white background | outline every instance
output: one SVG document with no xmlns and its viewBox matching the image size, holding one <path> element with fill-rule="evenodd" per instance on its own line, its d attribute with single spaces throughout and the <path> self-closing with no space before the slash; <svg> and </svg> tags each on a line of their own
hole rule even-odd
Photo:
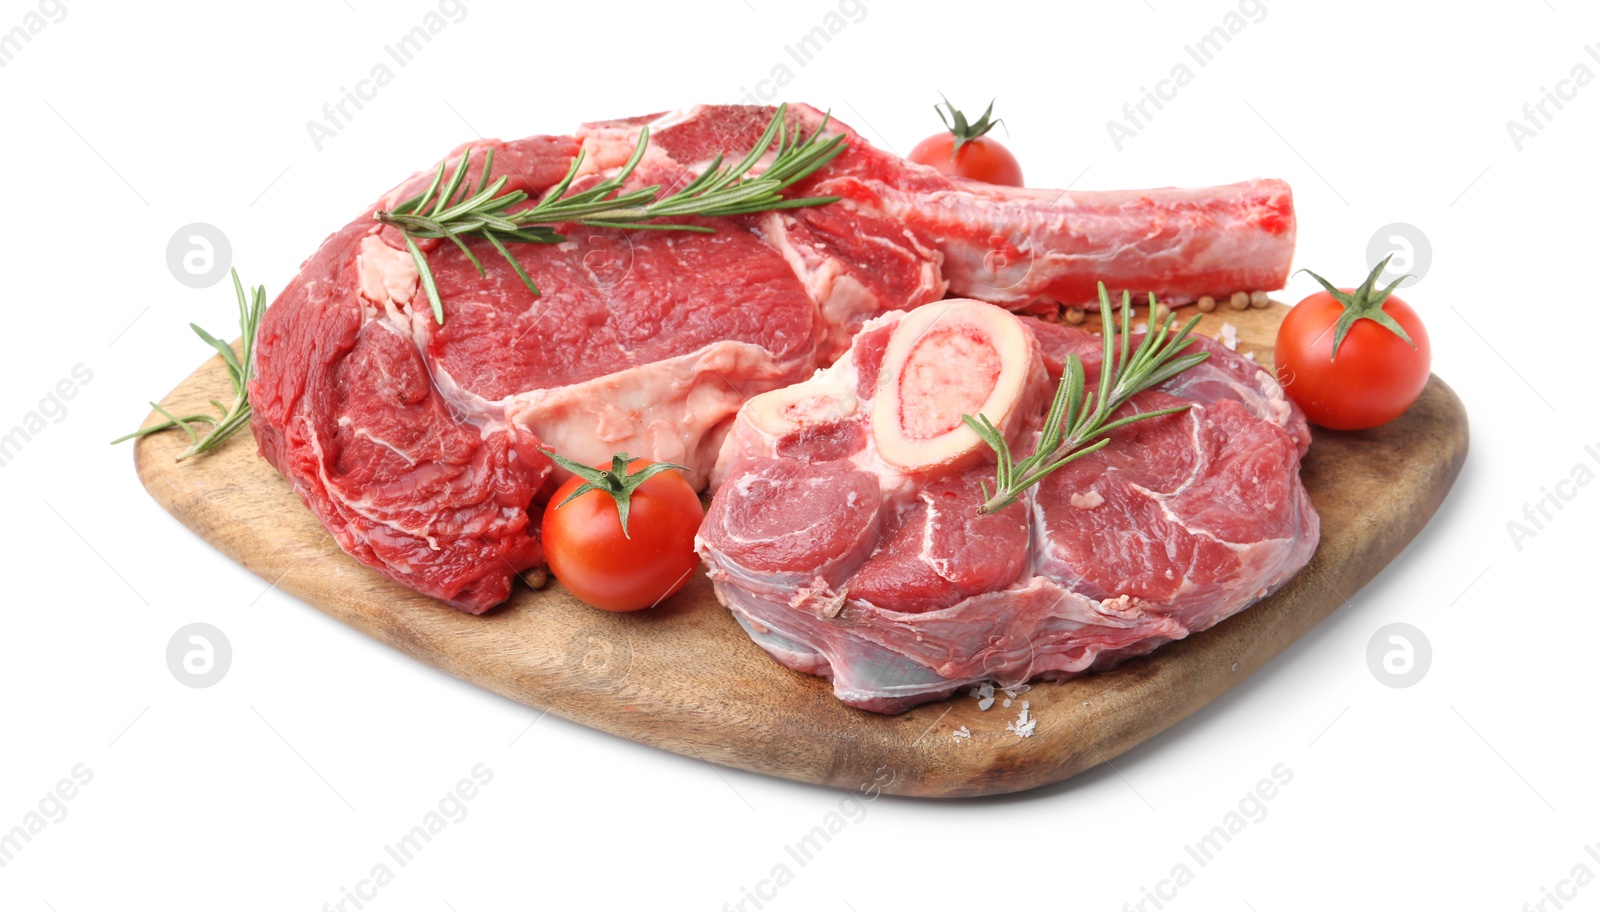
<svg viewBox="0 0 1600 912">
<path fill-rule="evenodd" d="M 1462 6 L 1356 0 L 1315 6 L 1274 0 L 1204 69 L 1183 52 L 1236 5 L 1165 0 L 1038 4 L 868 5 L 804 68 L 784 52 L 838 3 L 721 0 L 691 7 L 475 2 L 318 152 L 305 129 L 433 7 L 426 3 L 116 4 L 76 0 L 0 70 L 5 329 L 0 429 L 18 422 L 79 363 L 93 372 L 65 412 L 0 470 L 6 517 L 6 633 L 0 636 L 0 831 L 15 825 L 80 762 L 94 778 L 0 873 L 0 905 L 7 909 L 321 909 L 354 884 L 477 763 L 495 778 L 368 908 L 467 912 L 538 908 L 726 908 L 787 860 L 795 875 L 766 909 L 1126 908 L 1184 861 L 1194 872 L 1169 909 L 1524 908 L 1583 864 L 1599 875 L 1600 800 L 1594 782 L 1597 484 L 1585 488 L 1519 549 L 1506 525 L 1600 447 L 1592 389 L 1598 86 L 1584 86 L 1518 151 L 1505 126 L 1581 63 L 1599 74 L 1600 14 L 1573 0 L 1511 0 Z M 233 334 L 231 290 L 186 288 L 167 270 L 167 240 L 191 221 L 220 227 L 246 280 L 279 291 L 321 239 L 400 178 L 467 138 L 567 131 L 579 122 L 743 97 L 782 63 L 793 75 L 782 96 L 823 106 L 899 153 L 939 127 L 931 107 L 941 90 L 973 113 L 997 95 L 1004 133 L 1033 186 L 1099 188 L 1210 184 L 1270 175 L 1293 182 L 1301 229 L 1296 262 L 1350 284 L 1361 279 L 1372 234 L 1393 221 L 1418 227 L 1434 251 L 1427 275 L 1405 292 L 1432 332 L 1436 372 L 1458 390 L 1472 417 L 1472 453 L 1453 495 L 1412 547 L 1337 614 L 1224 698 L 1122 758 L 1059 786 L 1003 799 L 948 802 L 879 798 L 804 868 L 782 851 L 838 808 L 842 793 L 710 766 L 545 717 L 463 684 L 352 632 L 226 561 L 166 515 L 139 488 L 128 448 L 106 445 L 207 355 L 185 323 Z M 235 652 L 228 677 L 209 690 L 184 688 L 167 669 L 166 641 L 181 625 L 202 619 L 224 630 Z M 1433 644 L 1432 670 L 1413 688 L 1384 687 L 1366 665 L 1368 639 L 1395 620 L 1418 626 Z M 1294 780 L 1204 868 L 1184 853 L 1278 763 Z M 1119 152 L 1105 125 L 1182 61 L 1195 79 Z M 34 4 L 5 0 L 0 32 L 22 22 Z M 1598 882 L 1568 908 L 1600 908 Z M 1314 288 L 1302 274 L 1284 296 L 1293 301 Z"/>
</svg>

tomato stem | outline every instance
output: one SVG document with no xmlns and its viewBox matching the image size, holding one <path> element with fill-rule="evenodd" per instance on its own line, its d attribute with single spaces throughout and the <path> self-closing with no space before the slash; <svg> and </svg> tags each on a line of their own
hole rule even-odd
<svg viewBox="0 0 1600 912">
<path fill-rule="evenodd" d="M 652 463 L 632 472 L 627 469 L 632 459 L 626 452 L 614 454 L 610 470 L 595 468 L 545 449 L 545 453 L 560 467 L 583 479 L 585 483 L 576 489 L 552 509 L 558 509 L 579 496 L 592 491 L 598 491 L 614 498 L 624 537 L 629 539 L 628 522 L 631 498 L 635 490 L 647 479 L 668 469 L 688 471 L 685 466 L 671 463 Z"/>
<path fill-rule="evenodd" d="M 1312 276 L 1344 309 L 1336 325 L 1330 360 L 1334 360 L 1343 341 L 1352 326 L 1358 321 L 1364 319 L 1370 320 L 1389 330 L 1415 349 L 1416 345 L 1400 324 L 1383 309 L 1384 304 L 1393 292 L 1409 275 L 1402 275 L 1380 291 L 1375 289 L 1378 277 L 1383 273 L 1392 258 L 1392 254 L 1373 268 L 1361 286 L 1352 292 L 1346 292 L 1334 286 L 1321 276 L 1308 269 L 1299 270 Z"/>
<path fill-rule="evenodd" d="M 993 98 L 983 114 L 977 121 L 969 122 L 964 113 L 954 107 L 941 93 L 944 100 L 942 105 L 935 105 L 935 109 L 954 139 L 951 157 L 953 162 L 963 145 L 987 133 L 995 126 L 1003 122 L 1003 118 L 991 120 L 994 102 Z"/>
</svg>

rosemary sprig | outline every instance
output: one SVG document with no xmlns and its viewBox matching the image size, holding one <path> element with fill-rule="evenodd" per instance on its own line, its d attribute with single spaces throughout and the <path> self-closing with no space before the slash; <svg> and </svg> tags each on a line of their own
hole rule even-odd
<svg viewBox="0 0 1600 912">
<path fill-rule="evenodd" d="M 504 245 L 508 242 L 551 244 L 565 240 L 551 225 L 566 223 L 620 229 L 649 229 L 715 233 L 706 226 L 655 221 L 670 218 L 727 216 L 820 205 L 838 200 L 836 196 L 785 199 L 780 192 L 819 170 L 844 150 L 845 135 L 824 136 L 828 115 L 809 137 L 797 130 L 791 135 L 785 120 L 787 106 L 781 104 L 755 146 L 736 164 L 724 166 L 724 155 L 717 155 L 704 172 L 683 187 L 663 197 L 660 184 L 624 191 L 624 184 L 642 160 L 649 141 L 649 127 L 642 128 L 633 155 L 616 175 L 582 191 L 566 195 L 585 158 L 581 148 L 563 179 L 532 206 L 513 209 L 531 199 L 525 191 L 503 192 L 508 176 L 491 179 L 493 149 L 487 151 L 476 190 L 465 179 L 472 153 L 464 154 L 448 177 L 442 160 L 426 190 L 389 210 L 378 210 L 373 218 L 401 230 L 438 323 L 445 321 L 439 289 L 417 238 L 446 238 L 457 246 L 482 276 L 486 270 L 462 238 L 481 238 L 488 241 L 536 296 L 540 290 Z M 770 148 L 775 150 L 771 164 L 756 177 L 748 174 Z"/>
<path fill-rule="evenodd" d="M 1201 317 L 1193 317 L 1175 334 L 1169 334 L 1174 317 L 1170 313 L 1148 332 L 1130 357 L 1130 295 L 1124 291 L 1119 340 L 1113 326 L 1110 298 L 1103 282 L 1098 285 L 1102 326 L 1103 354 L 1098 388 L 1094 397 L 1087 397 L 1084 367 L 1077 355 L 1069 355 L 1035 452 L 1020 463 L 1015 463 L 1001 431 L 984 415 L 961 417 L 997 455 L 995 490 L 991 496 L 987 485 L 981 486 L 985 497 L 979 512 L 994 513 L 1014 503 L 1030 488 L 1061 467 L 1109 444 L 1109 432 L 1137 421 L 1186 411 L 1187 405 L 1136 414 L 1112 421 L 1111 416 L 1135 395 L 1160 384 L 1208 358 L 1210 353 L 1179 354 L 1192 343 L 1191 333 Z M 1156 301 L 1150 298 L 1152 313 Z"/>
<path fill-rule="evenodd" d="M 258 286 L 247 296 L 236 270 L 230 270 L 237 299 L 242 346 L 242 354 L 236 355 L 232 347 L 191 322 L 191 329 L 223 358 L 235 395 L 232 403 L 226 406 L 216 400 L 211 400 L 219 415 L 200 413 L 176 416 L 155 401 L 148 404 L 168 420 L 120 437 L 110 443 L 115 444 L 176 428 L 184 431 L 191 440 L 191 445 L 176 456 L 179 461 L 213 450 L 225 442 L 248 424 L 252 413 L 247 394 L 247 384 L 253 376 L 253 350 L 261 317 L 266 307 L 265 286 Z M 210 429 L 202 436 L 193 428 L 195 423 L 209 423 Z"/>
</svg>

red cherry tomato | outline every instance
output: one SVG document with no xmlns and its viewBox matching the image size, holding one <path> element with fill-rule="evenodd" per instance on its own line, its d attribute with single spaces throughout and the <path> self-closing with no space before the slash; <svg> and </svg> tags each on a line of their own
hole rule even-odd
<svg viewBox="0 0 1600 912">
<path fill-rule="evenodd" d="M 667 469 L 642 481 L 631 493 L 626 536 L 620 521 L 617 502 L 606 490 L 590 490 L 569 501 L 565 499 L 586 482 L 576 475 L 560 486 L 550 500 L 540 527 L 549 568 L 563 586 L 584 602 L 604 610 L 620 612 L 648 608 L 683 588 L 699 564 L 693 542 L 705 513 L 698 496 L 679 472 Z M 626 464 L 630 474 L 652 463 L 638 458 Z M 598 466 L 601 472 L 613 467 Z"/>
<path fill-rule="evenodd" d="M 995 139 L 987 136 L 980 136 L 963 144 L 959 151 L 954 150 L 955 137 L 947 132 L 929 137 L 915 146 L 908 157 L 911 161 L 926 165 L 946 174 L 995 184 L 1019 187 L 1023 186 L 1023 178 L 1019 163 L 1009 151 Z"/>
<path fill-rule="evenodd" d="M 965 115 L 947 101 L 934 107 L 946 125 L 948 131 L 926 138 L 912 149 L 909 160 L 931 167 L 945 174 L 996 184 L 1023 187 L 1023 176 L 1017 160 L 1000 142 L 985 134 L 1001 121 L 991 119 L 993 103 L 977 121 L 969 123 Z"/>
<path fill-rule="evenodd" d="M 1283 320 L 1276 339 L 1275 358 L 1280 381 L 1311 422 L 1330 429 L 1349 430 L 1370 428 L 1392 421 L 1412 405 L 1428 382 L 1432 352 L 1427 332 L 1417 313 L 1400 298 L 1372 290 L 1384 261 L 1360 289 L 1340 288 L 1338 296 L 1328 291 L 1317 292 L 1300 301 Z M 1337 326 L 1351 308 L 1373 316 L 1362 316 L 1351 322 L 1335 353 Z M 1385 323 L 1389 320 L 1404 331 L 1410 343 Z"/>
</svg>

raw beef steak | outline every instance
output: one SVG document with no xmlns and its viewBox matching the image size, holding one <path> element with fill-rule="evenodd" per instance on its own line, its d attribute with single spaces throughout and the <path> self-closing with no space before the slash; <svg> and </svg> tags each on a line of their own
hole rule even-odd
<svg viewBox="0 0 1600 912">
<path fill-rule="evenodd" d="M 951 290 L 1015 306 L 1083 298 L 1096 278 L 1171 298 L 1280 287 L 1287 274 L 1295 232 L 1288 187 L 1266 180 L 1205 190 L 1085 194 L 999 189 L 948 178 L 874 148 L 845 126 L 830 124 L 849 135 L 849 150 L 792 192 L 843 196 L 827 207 L 703 221 L 715 235 L 558 226 L 568 240 L 558 245 L 513 244 L 511 251 L 543 292 L 536 298 L 485 242 L 468 241 L 488 271 L 486 279 L 448 242 L 421 240 L 443 298 L 445 322 L 435 323 L 400 235 L 372 217 L 424 188 L 428 173 L 411 177 L 326 240 L 269 310 L 260 329 L 251 399 L 259 446 L 347 553 L 404 585 L 478 613 L 507 598 L 513 577 L 542 562 L 537 519 L 552 468 L 541 447 L 596 464 L 618 451 L 685 464 L 695 485 L 705 484 L 734 413 L 750 396 L 802 380 L 837 357 L 864 320 L 938 300 Z M 770 108 L 698 107 L 684 113 L 591 124 L 575 135 L 470 143 L 449 156 L 474 155 L 468 183 L 477 180 L 485 149 L 495 150 L 495 173 L 536 198 L 560 181 L 581 147 L 587 153 L 574 191 L 619 170 L 646 123 L 651 145 L 629 184 L 673 186 L 699 172 L 716 153 L 748 150 L 774 112 Z M 812 129 L 823 121 L 816 109 L 790 108 L 791 127 Z"/>
<path fill-rule="evenodd" d="M 994 456 L 959 419 L 960 410 L 993 418 L 1015 453 L 1029 453 L 1041 429 L 1044 405 L 1068 354 L 1080 355 L 1091 378 L 1099 375 L 1100 341 L 1092 335 L 1009 314 L 976 301 L 946 300 L 908 314 L 890 313 L 869 321 L 843 359 L 805 383 L 754 397 L 739 413 L 718 466 L 722 479 L 697 543 L 719 597 L 760 646 L 790 668 L 830 678 L 840 701 L 876 712 L 899 712 L 986 679 L 1013 687 L 1034 678 L 1062 679 L 1117 663 L 1224 620 L 1274 590 L 1307 563 L 1318 540 L 1318 519 L 1299 479 L 1299 462 L 1310 440 L 1306 423 L 1267 371 L 1206 339 L 1196 340 L 1211 359 L 1133 400 L 1129 413 L 1188 404 L 1183 413 L 1136 422 L 1112 433 L 1110 444 L 1047 477 L 1022 500 L 990 516 L 978 513 L 982 483 L 993 484 Z M 1021 388 L 1005 388 L 1012 376 L 1024 378 Z"/>
</svg>

